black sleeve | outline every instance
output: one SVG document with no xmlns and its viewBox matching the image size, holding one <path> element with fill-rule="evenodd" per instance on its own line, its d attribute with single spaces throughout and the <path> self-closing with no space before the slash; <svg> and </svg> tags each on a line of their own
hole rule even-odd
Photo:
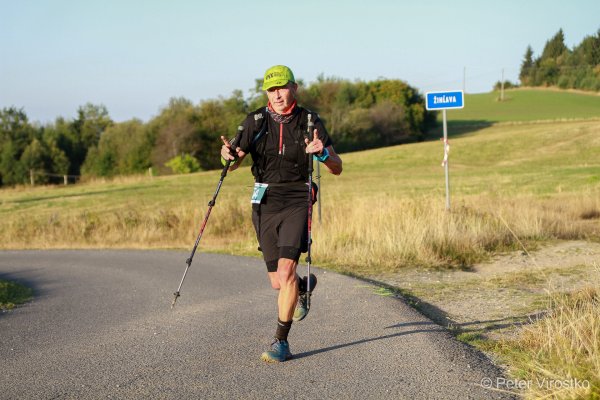
<svg viewBox="0 0 600 400">
<path fill-rule="evenodd" d="M 332 145 L 333 145 L 333 143 L 324 125 L 318 115 L 317 116 L 315 120 L 315 127 L 317 130 L 319 139 L 323 142 L 324 148 L 326 148 Z"/>
</svg>

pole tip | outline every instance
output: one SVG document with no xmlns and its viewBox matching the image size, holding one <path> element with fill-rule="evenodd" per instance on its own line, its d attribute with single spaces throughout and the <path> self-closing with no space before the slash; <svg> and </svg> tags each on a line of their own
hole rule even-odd
<svg viewBox="0 0 600 400">
<path fill-rule="evenodd" d="M 172 303 L 171 305 L 171 309 L 173 309 L 179 296 L 180 296 L 180 293 L 179 292 L 175 292 L 174 294 L 174 298 Z"/>
</svg>

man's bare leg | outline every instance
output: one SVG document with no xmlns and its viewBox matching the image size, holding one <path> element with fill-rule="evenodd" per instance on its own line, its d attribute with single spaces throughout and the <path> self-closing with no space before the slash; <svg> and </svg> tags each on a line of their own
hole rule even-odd
<svg viewBox="0 0 600 400">
<path fill-rule="evenodd" d="M 278 317 L 280 321 L 291 321 L 298 297 L 298 284 L 296 272 L 297 261 L 290 259 L 280 258 L 278 262 L 278 268 L 277 273 L 279 280 L 279 287 L 280 287 L 278 299 Z"/>
</svg>

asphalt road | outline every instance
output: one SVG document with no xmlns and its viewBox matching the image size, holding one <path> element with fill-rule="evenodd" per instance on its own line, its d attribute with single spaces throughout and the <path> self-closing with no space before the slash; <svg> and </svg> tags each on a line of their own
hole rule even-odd
<svg viewBox="0 0 600 400">
<path fill-rule="evenodd" d="M 356 279 L 317 269 L 319 284 L 313 296 L 311 312 L 306 319 L 293 324 L 289 339 L 294 359 L 282 364 L 267 364 L 260 361 L 261 352 L 267 350 L 276 326 L 276 292 L 270 288 L 263 263 L 255 259 L 222 255 L 197 254 L 175 309 L 170 309 L 173 294 L 181 278 L 188 253 L 169 251 L 0 251 L 0 278 L 18 280 L 34 288 L 35 297 L 33 301 L 12 311 L 0 314 L 0 399 L 138 399 L 330 398 L 359 399 L 471 399 L 510 398 L 507 394 L 483 388 L 480 383 L 485 377 L 494 381 L 501 373 L 483 355 L 453 339 L 449 334 L 399 299 L 377 295 L 372 286 Z"/>
</svg>

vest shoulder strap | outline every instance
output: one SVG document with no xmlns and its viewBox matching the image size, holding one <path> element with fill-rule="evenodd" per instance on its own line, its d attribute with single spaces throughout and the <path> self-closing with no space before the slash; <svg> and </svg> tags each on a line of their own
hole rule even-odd
<svg viewBox="0 0 600 400">
<path fill-rule="evenodd" d="M 254 112 L 253 111 L 254 125 L 254 133 L 252 141 L 252 144 L 256 143 L 260 138 L 266 131 L 268 127 L 267 118 L 267 112 L 265 107 L 262 107 Z"/>
</svg>

